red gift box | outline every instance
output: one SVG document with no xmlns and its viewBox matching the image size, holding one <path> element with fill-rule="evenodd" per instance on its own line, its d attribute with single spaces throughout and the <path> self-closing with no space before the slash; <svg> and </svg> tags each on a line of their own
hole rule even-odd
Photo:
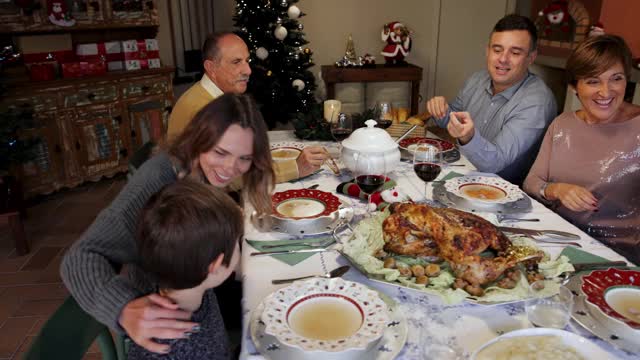
<svg viewBox="0 0 640 360">
<path fill-rule="evenodd" d="M 125 70 L 135 70 L 153 68 L 159 68 L 160 66 L 159 51 L 158 44 L 156 39 L 148 39 L 144 40 L 130 40 L 121 42 L 124 54 L 125 64 Z"/>
<path fill-rule="evenodd" d="M 29 73 L 31 81 L 40 81 L 53 80 L 55 77 L 55 68 L 54 64 L 50 63 L 45 63 L 41 64 L 31 64 Z"/>
<path fill-rule="evenodd" d="M 111 41 L 113 42 L 81 44 L 77 45 L 76 50 L 77 60 L 90 62 L 91 61 L 107 61 L 107 67 L 109 71 L 120 70 L 124 69 L 124 56 L 121 43 L 117 41 Z"/>
<path fill-rule="evenodd" d="M 72 50 L 62 50 L 60 51 L 56 51 L 35 53 L 23 54 L 23 57 L 25 64 L 41 63 L 52 62 L 56 62 L 60 63 L 72 61 L 76 58 Z"/>
<path fill-rule="evenodd" d="M 80 77 L 98 75 L 105 74 L 107 71 L 107 65 L 105 61 L 96 61 L 86 62 L 82 61 L 80 62 L 70 62 L 61 64 L 62 68 L 63 77 L 68 78 L 76 78 Z"/>
</svg>

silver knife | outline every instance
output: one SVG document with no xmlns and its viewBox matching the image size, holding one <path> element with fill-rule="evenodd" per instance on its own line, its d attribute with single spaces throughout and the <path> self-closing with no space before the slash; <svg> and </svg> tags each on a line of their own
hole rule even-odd
<svg viewBox="0 0 640 360">
<path fill-rule="evenodd" d="M 501 231 L 516 234 L 521 234 L 533 236 L 543 236 L 545 235 L 550 237 L 559 239 L 576 240 L 581 240 L 580 236 L 572 233 L 562 231 L 552 230 L 541 230 L 527 229 L 508 227 L 496 227 Z"/>
<path fill-rule="evenodd" d="M 615 267 L 619 268 L 622 267 L 629 267 L 625 261 L 610 261 L 608 262 L 602 262 L 586 263 L 572 264 L 575 269 L 575 272 L 578 272 L 588 270 L 604 268 Z"/>
<path fill-rule="evenodd" d="M 249 255 L 252 256 L 273 255 L 285 254 L 304 253 L 311 253 L 322 252 L 330 250 L 331 249 L 323 248 L 315 248 L 313 249 L 307 249 L 287 250 L 275 251 L 253 252 Z"/>
</svg>

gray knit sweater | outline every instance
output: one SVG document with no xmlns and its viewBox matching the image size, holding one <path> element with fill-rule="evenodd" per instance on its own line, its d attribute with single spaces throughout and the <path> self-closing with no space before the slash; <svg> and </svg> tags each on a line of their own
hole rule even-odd
<svg viewBox="0 0 640 360">
<path fill-rule="evenodd" d="M 141 211 L 149 198 L 165 186 L 177 181 L 177 176 L 168 155 L 164 153 L 160 153 L 144 163 L 110 205 L 99 213 L 96 219 L 80 238 L 67 252 L 61 266 L 61 273 L 63 281 L 80 306 L 99 321 L 111 328 L 124 333 L 118 322 L 119 315 L 124 306 L 132 300 L 148 293 L 154 287 L 152 282 L 146 280 L 141 270 L 136 264 L 138 260 L 138 253 L 135 236 L 135 232 Z M 127 265 L 127 275 L 119 275 L 122 265 Z"/>
</svg>

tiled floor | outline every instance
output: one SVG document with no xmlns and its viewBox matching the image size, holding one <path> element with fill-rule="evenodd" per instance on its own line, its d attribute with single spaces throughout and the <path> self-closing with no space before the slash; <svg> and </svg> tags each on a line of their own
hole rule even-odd
<svg viewBox="0 0 640 360">
<path fill-rule="evenodd" d="M 24 256 L 17 256 L 8 226 L 0 226 L 0 359 L 20 359 L 43 324 L 68 295 L 68 293 L 59 276 L 59 268 L 62 257 L 67 248 L 73 243 L 93 220 L 100 210 L 108 204 L 120 190 L 127 180 L 123 175 L 110 179 L 105 179 L 96 183 L 89 183 L 74 189 L 66 190 L 35 200 L 27 211 L 28 217 L 25 222 L 25 229 L 31 245 L 31 252 Z M 84 359 L 101 359 L 99 351 L 95 343 L 88 352 Z"/>
</svg>

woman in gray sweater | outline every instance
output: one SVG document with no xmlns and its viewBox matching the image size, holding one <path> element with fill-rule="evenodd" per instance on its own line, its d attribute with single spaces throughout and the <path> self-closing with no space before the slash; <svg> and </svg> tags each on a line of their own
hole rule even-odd
<svg viewBox="0 0 640 360">
<path fill-rule="evenodd" d="M 167 351 L 167 345 L 152 340 L 185 338 L 198 324 L 190 321 L 192 314 L 179 308 L 171 301 L 156 294 L 147 295 L 148 284 L 140 284 L 137 280 L 145 277 L 138 276 L 140 259 L 136 243 L 135 230 L 143 207 L 150 197 L 167 185 L 175 182 L 180 178 L 188 177 L 221 188 L 231 189 L 241 182 L 243 195 L 259 213 L 268 213 L 271 209 L 271 192 L 274 180 L 266 126 L 253 100 L 247 95 L 225 94 L 204 107 L 166 150 L 159 153 L 144 163 L 110 205 L 99 214 L 94 222 L 66 254 L 61 267 L 62 280 L 83 309 L 109 327 L 127 335 L 138 344 L 151 351 L 161 353 Z"/>
</svg>

